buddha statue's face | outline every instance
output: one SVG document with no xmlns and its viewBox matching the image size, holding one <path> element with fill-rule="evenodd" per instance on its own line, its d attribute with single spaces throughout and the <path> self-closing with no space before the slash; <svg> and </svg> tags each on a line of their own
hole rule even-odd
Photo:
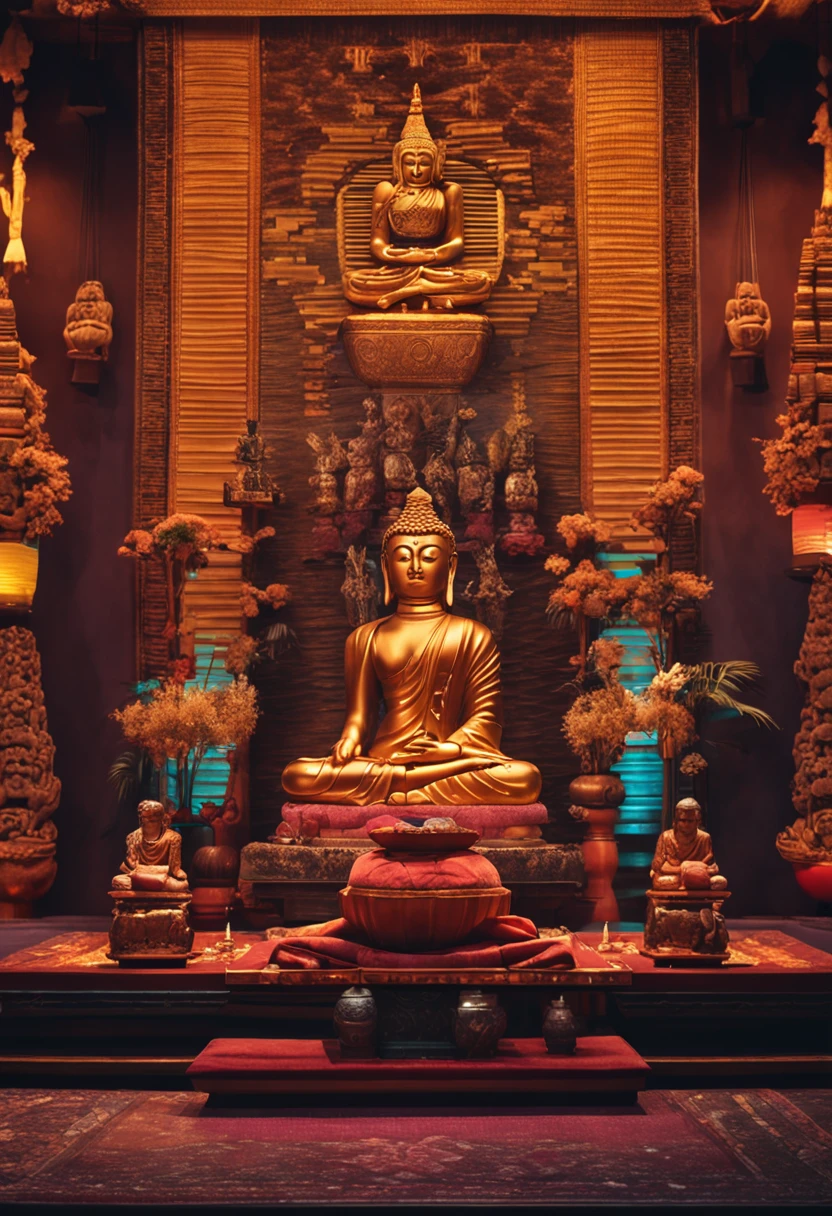
<svg viewBox="0 0 832 1216">
<path fill-rule="evenodd" d="M 429 185 L 433 177 L 435 161 L 435 153 L 427 147 L 410 149 L 403 153 L 401 159 L 401 168 L 403 183 L 408 186 L 423 187 Z"/>
<path fill-rule="evenodd" d="M 160 803 L 150 801 L 146 801 L 139 806 L 139 819 L 143 838 L 149 841 L 157 840 L 162 835 L 164 828 L 164 811 Z"/>
<path fill-rule="evenodd" d="M 440 534 L 424 535 L 394 535 L 389 539 L 383 560 L 389 599 L 394 597 L 400 601 L 412 603 L 431 603 L 444 598 L 449 605 L 453 601 L 450 593 L 457 562 L 456 555 L 452 554 L 448 540 Z"/>
<path fill-rule="evenodd" d="M 690 840 L 695 836 L 699 825 L 700 816 L 697 810 L 692 806 L 678 805 L 675 811 L 674 820 L 674 830 L 679 837 L 684 840 Z"/>
</svg>

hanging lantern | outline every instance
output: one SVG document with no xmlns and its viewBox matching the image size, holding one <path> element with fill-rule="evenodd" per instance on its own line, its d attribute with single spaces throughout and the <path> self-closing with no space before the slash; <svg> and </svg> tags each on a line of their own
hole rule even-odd
<svg viewBox="0 0 832 1216">
<path fill-rule="evenodd" d="M 818 502 L 801 504 L 792 513 L 792 548 L 795 567 L 816 567 L 824 555 L 832 555 L 832 504 Z"/>
</svg>

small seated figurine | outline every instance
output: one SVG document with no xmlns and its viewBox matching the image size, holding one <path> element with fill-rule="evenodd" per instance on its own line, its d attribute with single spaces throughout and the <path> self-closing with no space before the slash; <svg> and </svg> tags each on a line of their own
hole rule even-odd
<svg viewBox="0 0 832 1216">
<path fill-rule="evenodd" d="M 414 85 L 410 109 L 400 139 L 393 149 L 394 182 L 382 181 L 374 189 L 370 251 L 382 266 L 345 273 L 343 283 L 346 298 L 357 304 L 384 309 L 409 298 L 422 297 L 426 306 L 444 310 L 481 303 L 491 294 L 492 280 L 486 272 L 453 265 L 464 252 L 463 193 L 459 184 L 443 180 L 442 172 L 445 159 L 444 142 L 434 143 L 424 121 L 419 85 Z"/>
<path fill-rule="evenodd" d="M 186 873 L 181 868 L 181 836 L 170 828 L 171 816 L 159 801 L 146 800 L 139 803 L 138 812 L 140 827 L 127 836 L 127 856 L 120 868 L 120 873 L 113 878 L 111 886 L 113 891 L 132 890 L 180 893 L 189 891 Z"/>
<path fill-rule="evenodd" d="M 656 890 L 669 889 L 725 889 L 728 881 L 720 874 L 715 864 L 711 836 L 701 829 L 701 808 L 694 798 L 684 798 L 676 804 L 672 829 L 662 832 L 659 837 L 650 873 L 652 888 Z"/>
<path fill-rule="evenodd" d="M 533 765 L 510 758 L 500 751 L 502 727 L 499 656 L 491 631 L 482 623 L 450 614 L 457 557 L 454 533 L 435 513 L 430 495 L 419 487 L 408 494 L 406 507 L 384 534 L 381 557 L 386 604 L 397 598 L 396 612 L 355 629 L 346 642 L 347 715 L 342 734 L 328 757 L 298 759 L 283 771 L 283 787 L 294 801 L 366 806 L 377 803 L 436 805 L 531 804 L 538 798 L 542 777 Z M 387 713 L 376 730 L 379 702 L 383 696 Z"/>
</svg>

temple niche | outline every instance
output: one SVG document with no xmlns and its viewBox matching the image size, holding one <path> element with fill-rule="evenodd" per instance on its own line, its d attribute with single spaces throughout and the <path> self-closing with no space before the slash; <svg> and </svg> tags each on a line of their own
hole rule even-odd
<svg viewBox="0 0 832 1216">
<path fill-rule="evenodd" d="M 0 777 L 0 1061 L 11 1080 L 0 1104 L 0 1194 L 9 1206 L 384 1208 L 829 1207 L 832 951 L 832 0 L 551 0 L 403 6 L 393 0 L 30 0 L 0 20 Z"/>
</svg>

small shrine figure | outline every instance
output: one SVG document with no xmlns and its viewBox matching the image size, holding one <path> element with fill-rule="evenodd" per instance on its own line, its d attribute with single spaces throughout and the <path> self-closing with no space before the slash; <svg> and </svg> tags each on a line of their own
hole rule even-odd
<svg viewBox="0 0 832 1216">
<path fill-rule="evenodd" d="M 457 475 L 453 464 L 457 446 L 461 421 L 458 412 L 451 419 L 437 418 L 428 412 L 425 421 L 430 424 L 427 430 L 427 446 L 429 454 L 423 469 L 425 485 L 432 496 L 440 517 L 447 524 L 451 524 L 456 496 Z"/>
<path fill-rule="evenodd" d="M 170 828 L 172 816 L 159 801 L 145 799 L 138 807 L 139 828 L 128 835 L 126 858 L 112 882 L 112 890 L 116 892 L 128 890 L 148 892 L 163 892 L 180 893 L 189 891 L 187 876 L 181 866 L 181 835 Z"/>
<path fill-rule="evenodd" d="M 494 539 L 494 475 L 489 463 L 468 430 L 466 425 L 478 416 L 473 408 L 467 407 L 458 411 L 463 427 L 456 449 L 455 460 L 457 479 L 457 489 L 461 513 L 465 521 L 464 543 L 466 548 L 492 543 Z"/>
<path fill-rule="evenodd" d="M 22 238 L 23 217 L 26 198 L 26 177 L 24 163 L 35 146 L 23 135 L 26 125 L 22 104 L 16 104 L 13 111 L 11 129 L 5 133 L 5 139 L 14 156 L 12 175 L 12 192 L 0 185 L 0 203 L 9 223 L 8 231 L 9 237 L 3 260 L 5 266 L 13 273 L 27 271 L 27 260 Z M 14 90 L 15 100 L 22 102 L 27 95 L 25 90 L 18 88 Z"/>
<path fill-rule="evenodd" d="M 505 624 L 506 601 L 514 594 L 503 579 L 497 563 L 493 544 L 483 544 L 477 546 L 473 554 L 478 570 L 478 580 L 469 582 L 462 593 L 462 597 L 474 603 L 478 619 L 489 628 L 498 643 L 502 638 Z"/>
<path fill-rule="evenodd" d="M 424 307 L 445 310 L 481 303 L 489 297 L 494 283 L 485 271 L 466 268 L 458 263 L 464 252 L 463 189 L 456 183 L 444 180 L 445 144 L 433 140 L 425 124 L 419 87 L 415 83 L 408 115 L 400 139 L 393 149 L 394 182 L 381 181 L 373 191 L 370 251 L 380 266 L 346 272 L 342 281 L 346 298 L 359 305 L 387 309 L 400 302 L 420 296 Z"/>
<path fill-rule="evenodd" d="M 387 426 L 383 434 L 384 455 L 382 464 L 385 490 L 385 503 L 388 511 L 400 509 L 404 504 L 406 496 L 416 485 L 416 471 L 411 455 L 414 444 L 413 433 L 409 424 L 411 412 L 405 401 L 395 401 L 387 410 Z"/>
<path fill-rule="evenodd" d="M 725 316 L 725 325 L 733 347 L 739 351 L 762 353 L 770 334 L 772 322 L 768 305 L 761 299 L 759 286 L 755 283 L 741 282 L 736 285 L 735 296 L 727 301 Z"/>
<path fill-rule="evenodd" d="M 113 306 L 106 300 L 103 285 L 98 280 L 90 280 L 81 284 L 76 293 L 74 302 L 67 308 L 65 328 L 63 334 L 68 356 L 73 362 L 73 383 L 98 384 L 101 362 L 107 362 L 112 335 Z"/>
<path fill-rule="evenodd" d="M 721 875 L 715 862 L 710 834 L 701 829 L 701 808 L 694 798 L 684 798 L 676 804 L 672 828 L 661 833 L 651 867 L 651 888 L 647 893 L 647 910 L 642 953 L 659 965 L 698 963 L 719 963 L 728 958 L 729 934 L 720 908 L 729 896 L 726 879 Z"/>
<path fill-rule="evenodd" d="M 306 442 L 316 454 L 316 474 L 309 478 L 309 483 L 316 491 L 315 512 L 324 515 L 333 515 L 341 510 L 342 504 L 339 490 L 337 474 L 348 467 L 349 463 L 346 450 L 333 431 L 325 438 L 313 432 L 307 435 Z"/>
<path fill-rule="evenodd" d="M 259 432 L 258 419 L 247 419 L 246 432 L 238 437 L 234 460 L 241 467 L 234 481 L 224 484 L 224 502 L 226 506 L 257 505 L 271 506 L 280 502 L 283 495 L 265 467 L 267 448 L 265 440 Z"/>
<path fill-rule="evenodd" d="M 502 496 L 510 518 L 508 528 L 500 534 L 499 543 L 502 550 L 510 556 L 535 556 L 545 544 L 545 537 L 537 530 L 538 490 L 535 463 L 535 436 L 532 419 L 527 410 L 524 379 L 521 373 L 513 376 L 513 411 L 503 428 L 493 434 L 488 443 L 489 460 L 495 473 L 506 473 Z"/>
<path fill-rule="evenodd" d="M 340 590 L 344 597 L 348 622 L 352 628 L 356 628 L 378 618 L 378 607 L 381 598 L 380 593 L 369 567 L 365 549 L 350 545 L 347 551 L 345 562 L 345 578 Z"/>
<path fill-rule="evenodd" d="M 768 306 L 761 298 L 758 283 L 741 282 L 736 285 L 735 296 L 727 301 L 725 315 L 725 325 L 733 348 L 730 358 L 733 385 L 752 391 L 765 391 L 768 386 L 764 361 L 764 351 L 771 329 L 771 318 Z"/>
<path fill-rule="evenodd" d="M 720 874 L 714 858 L 711 836 L 701 828 L 701 808 L 694 798 L 684 798 L 676 804 L 672 828 L 661 833 L 658 840 L 650 874 L 654 890 L 669 889 L 724 889 L 728 881 Z"/>
</svg>

